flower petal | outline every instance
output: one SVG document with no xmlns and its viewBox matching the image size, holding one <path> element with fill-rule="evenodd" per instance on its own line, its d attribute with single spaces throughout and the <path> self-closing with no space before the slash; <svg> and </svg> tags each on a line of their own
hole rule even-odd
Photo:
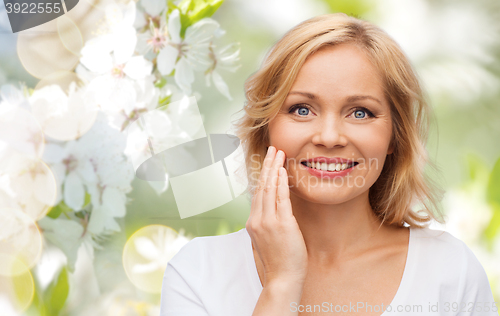
<svg viewBox="0 0 500 316">
<path fill-rule="evenodd" d="M 214 36 L 215 31 L 219 28 L 219 24 L 215 20 L 208 18 L 204 18 L 193 25 L 187 28 L 185 36 L 185 42 L 192 44 L 199 44 L 209 40 Z"/>
<path fill-rule="evenodd" d="M 136 47 L 137 41 L 136 31 L 133 26 L 128 26 L 120 28 L 115 34 L 113 39 L 115 63 L 118 64 L 122 64 L 128 61 L 132 56 Z"/>
<path fill-rule="evenodd" d="M 135 20 L 133 26 L 137 29 L 141 29 L 148 24 L 147 23 L 147 22 L 142 11 L 138 10 L 136 10 L 136 15 Z"/>
<path fill-rule="evenodd" d="M 142 55 L 147 55 L 150 49 L 151 48 L 147 42 L 151 36 L 150 32 L 143 32 L 145 33 L 141 33 L 137 34 L 137 42 L 135 50 L 137 54 Z"/>
<path fill-rule="evenodd" d="M 123 217 L 126 212 L 126 206 L 125 208 L 126 198 L 125 193 L 115 188 L 111 187 L 105 187 L 102 197 L 103 205 L 106 209 L 110 216 L 115 217 Z"/>
<path fill-rule="evenodd" d="M 99 206 L 93 208 L 87 228 L 88 231 L 94 234 L 100 234 L 106 232 L 112 231 L 117 232 L 121 230 L 120 226 L 118 224 L 114 219 L 107 211 L 104 207 Z"/>
<path fill-rule="evenodd" d="M 61 163 L 56 163 L 58 164 L 54 164 L 50 165 L 50 169 L 51 169 L 54 175 L 56 182 L 56 197 L 53 205 L 57 205 L 62 199 L 62 183 L 64 179 L 65 175 L 65 166 Z"/>
<path fill-rule="evenodd" d="M 217 67 L 234 72 L 237 69 L 242 65 L 235 64 L 239 59 L 240 48 L 238 43 L 233 43 L 224 47 L 218 51 L 216 51 Z"/>
<path fill-rule="evenodd" d="M 175 65 L 178 55 L 178 50 L 173 47 L 169 45 L 167 45 L 167 46 L 160 50 L 160 52 L 158 55 L 157 59 L 157 63 L 158 69 L 161 74 L 165 76 L 170 74 L 175 67 Z"/>
<path fill-rule="evenodd" d="M 191 85 L 194 81 L 194 74 L 192 66 L 189 63 L 184 57 L 182 57 L 177 64 L 175 74 L 175 78 L 176 82 L 181 89 L 187 94 L 189 95 L 191 92 Z"/>
<path fill-rule="evenodd" d="M 62 162 L 62 161 L 65 157 L 65 152 L 64 148 L 56 144 L 52 143 L 49 143 L 45 144 L 45 149 L 43 153 L 43 160 L 44 162 L 53 164 Z"/>
<path fill-rule="evenodd" d="M 81 210 L 82 206 L 83 206 L 85 193 L 83 184 L 79 176 L 74 172 L 70 172 L 66 178 L 64 182 L 64 200 L 67 205 L 74 210 L 77 211 Z"/>
<path fill-rule="evenodd" d="M 212 74 L 212 78 L 217 89 L 220 93 L 230 100 L 232 100 L 232 97 L 230 96 L 229 89 L 227 85 L 222 78 L 217 72 L 218 71 L 213 71 Z"/>
<path fill-rule="evenodd" d="M 180 14 L 178 9 L 174 9 L 170 14 L 168 20 L 168 32 L 170 36 L 171 41 L 174 43 L 181 43 L 180 33 L 181 29 Z"/>
<path fill-rule="evenodd" d="M 159 16 L 162 11 L 166 8 L 166 1 L 150 0 L 142 0 L 141 3 L 146 12 L 150 15 L 154 17 Z"/>
<path fill-rule="evenodd" d="M 122 23 L 123 25 L 132 26 L 135 20 L 136 16 L 136 5 L 135 1 L 130 1 L 125 5 L 125 9 L 123 12 L 123 18 Z M 163 1 L 158 1 L 161 2 Z"/>
<path fill-rule="evenodd" d="M 123 70 L 125 74 L 135 80 L 142 79 L 150 74 L 152 70 L 153 66 L 151 62 L 146 59 L 142 56 L 134 56 L 128 61 Z"/>
<path fill-rule="evenodd" d="M 80 62 L 88 69 L 93 72 L 103 73 L 108 71 L 113 67 L 112 60 L 110 54 L 113 49 L 113 43 L 110 35 L 104 35 L 88 40 L 83 48 L 82 47 Z"/>
<path fill-rule="evenodd" d="M 95 173 L 94 168 L 92 164 L 89 160 L 86 159 L 82 161 L 79 161 L 79 165 L 76 171 L 81 177 L 83 179 L 88 183 L 93 183 L 97 182 L 97 177 Z"/>
<path fill-rule="evenodd" d="M 85 96 L 86 102 L 98 104 L 105 113 L 114 113 L 119 112 L 123 109 L 132 109 L 135 107 L 136 97 L 136 91 L 134 88 L 133 80 L 126 77 L 124 78 L 115 78 L 110 75 L 104 75 L 94 79 L 89 84 Z"/>
</svg>

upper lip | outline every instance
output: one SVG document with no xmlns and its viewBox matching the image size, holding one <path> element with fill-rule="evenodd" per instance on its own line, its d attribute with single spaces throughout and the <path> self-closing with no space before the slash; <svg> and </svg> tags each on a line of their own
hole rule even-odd
<svg viewBox="0 0 500 316">
<path fill-rule="evenodd" d="M 337 157 L 330 158 L 326 157 L 316 157 L 305 160 L 302 160 L 301 163 L 304 162 L 314 162 L 329 163 L 327 164 L 334 163 L 341 163 L 339 164 L 347 163 L 347 164 L 351 163 L 355 163 L 356 162 L 352 159 L 349 159 Z"/>
</svg>

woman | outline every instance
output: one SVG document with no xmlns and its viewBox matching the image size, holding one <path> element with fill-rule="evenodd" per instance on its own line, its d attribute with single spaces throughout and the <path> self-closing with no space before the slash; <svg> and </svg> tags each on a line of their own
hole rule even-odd
<svg viewBox="0 0 500 316">
<path fill-rule="evenodd" d="M 161 315 L 327 315 L 331 314 L 384 315 L 391 313 L 409 315 L 497 315 L 497 310 L 484 269 L 466 245 L 448 233 L 427 228 L 431 220 L 443 221 L 437 212 L 435 191 L 422 174 L 427 160 L 424 146 L 428 125 L 428 109 L 414 71 L 399 47 L 386 33 L 370 23 L 342 14 L 317 16 L 302 23 L 290 31 L 272 48 L 260 70 L 247 80 L 245 114 L 239 123 L 237 133 L 244 147 L 251 200 L 251 212 L 245 229 L 223 236 L 194 238 L 168 263 L 163 282 Z"/>
</svg>

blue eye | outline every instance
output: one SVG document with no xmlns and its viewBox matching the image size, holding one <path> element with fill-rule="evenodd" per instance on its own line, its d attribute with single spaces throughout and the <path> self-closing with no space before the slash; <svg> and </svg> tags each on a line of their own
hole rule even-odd
<svg viewBox="0 0 500 316">
<path fill-rule="evenodd" d="M 308 106 L 304 104 L 298 104 L 293 106 L 289 109 L 289 113 L 294 113 L 298 108 L 298 112 L 299 116 L 306 116 L 309 114 L 310 110 Z"/>
<path fill-rule="evenodd" d="M 355 119 L 366 119 L 376 117 L 367 109 L 362 107 L 355 109 L 352 113 Z"/>
<path fill-rule="evenodd" d="M 354 113 L 354 116 L 357 118 L 364 118 L 366 115 L 365 111 L 360 110 L 356 110 Z"/>
<path fill-rule="evenodd" d="M 298 110 L 299 115 L 307 115 L 309 113 L 309 109 L 305 108 L 306 107 L 303 107 L 299 108 L 299 112 Z"/>
</svg>

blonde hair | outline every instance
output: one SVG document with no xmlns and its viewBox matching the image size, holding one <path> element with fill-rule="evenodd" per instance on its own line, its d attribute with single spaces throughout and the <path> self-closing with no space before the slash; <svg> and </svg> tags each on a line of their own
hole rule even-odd
<svg viewBox="0 0 500 316">
<path fill-rule="evenodd" d="M 379 177 L 369 190 L 369 200 L 372 208 L 381 221 L 390 225 L 404 226 L 405 221 L 409 226 L 426 227 L 432 219 L 443 222 L 438 203 L 442 191 L 424 175 L 424 166 L 428 163 L 430 167 L 436 169 L 435 165 L 428 159 L 425 147 L 428 134 L 430 109 L 425 99 L 417 77 L 410 63 L 398 45 L 380 28 L 368 22 L 340 13 L 317 16 L 301 23 L 286 33 L 271 49 L 259 70 L 249 77 L 245 83 L 245 93 L 247 101 L 243 109 L 246 113 L 236 123 L 236 135 L 240 138 L 244 153 L 248 182 L 247 192 L 254 194 L 269 141 L 267 124 L 275 117 L 286 98 L 306 58 L 325 46 L 347 43 L 356 45 L 363 50 L 382 76 L 385 96 L 390 105 L 393 125 L 393 135 L 391 140 L 394 150 L 387 158 Z M 419 211 L 412 210 L 418 202 L 423 208 Z"/>
</svg>

